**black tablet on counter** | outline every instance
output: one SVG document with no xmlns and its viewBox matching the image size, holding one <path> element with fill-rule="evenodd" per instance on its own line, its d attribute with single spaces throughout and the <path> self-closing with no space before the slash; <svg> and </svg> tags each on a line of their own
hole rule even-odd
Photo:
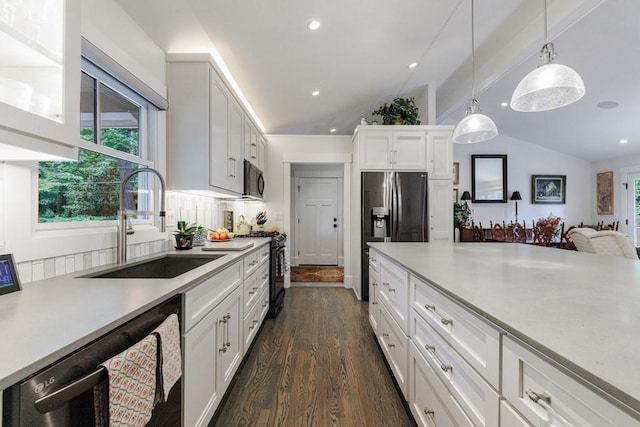
<svg viewBox="0 0 640 427">
<path fill-rule="evenodd" d="M 7 254 L 3 255 L 0 255 L 0 295 L 21 290 L 21 285 L 17 273 L 14 260 L 12 254 Z"/>
</svg>

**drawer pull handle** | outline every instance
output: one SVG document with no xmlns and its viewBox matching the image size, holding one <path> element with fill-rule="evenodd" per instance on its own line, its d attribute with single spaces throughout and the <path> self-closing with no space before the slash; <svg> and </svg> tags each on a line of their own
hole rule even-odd
<svg viewBox="0 0 640 427">
<path fill-rule="evenodd" d="M 440 369 L 444 372 L 452 371 L 453 369 L 454 368 L 450 365 L 441 364 L 440 367 Z"/>
<path fill-rule="evenodd" d="M 249 291 L 248 294 L 251 295 L 255 294 L 255 291 Z"/>
<path fill-rule="evenodd" d="M 438 356 L 436 355 L 436 351 L 435 346 L 433 346 L 425 344 L 425 349 L 431 353 L 434 358 L 440 366 L 440 369 L 444 372 L 452 371 L 453 369 L 452 365 L 448 365 L 442 362 Z"/>
<path fill-rule="evenodd" d="M 372 286 L 378 286 L 378 285 L 375 281 L 374 283 L 373 281 Z"/>
<path fill-rule="evenodd" d="M 435 305 L 424 304 L 426 305 L 424 306 L 426 310 L 433 311 L 435 312 L 436 308 Z"/>
<path fill-rule="evenodd" d="M 383 286 L 389 286 L 389 283 L 387 282 L 383 282 Z"/>
<path fill-rule="evenodd" d="M 441 321 L 442 324 L 445 325 L 453 324 L 453 320 L 452 319 L 448 319 L 442 318 Z"/>
<path fill-rule="evenodd" d="M 226 352 L 227 350 L 227 348 L 223 346 L 221 349 L 218 350 L 221 352 Z"/>
<path fill-rule="evenodd" d="M 394 348 L 395 346 L 395 344 L 389 343 L 388 346 L 390 348 Z"/>
<path fill-rule="evenodd" d="M 574 425 L 561 415 L 554 409 L 550 406 L 551 402 L 551 397 L 547 392 L 537 393 L 529 389 L 526 391 L 526 395 L 534 402 L 543 408 L 547 412 L 548 412 L 551 418 L 551 421 L 555 419 L 559 421 L 566 427 L 573 427 Z"/>
<path fill-rule="evenodd" d="M 390 292 L 394 292 L 397 290 L 394 288 L 389 288 L 388 291 Z"/>
<path fill-rule="evenodd" d="M 424 414 L 430 417 L 433 417 L 435 415 L 435 411 L 434 410 L 425 408 L 423 412 L 424 412 Z"/>
<path fill-rule="evenodd" d="M 382 337 L 387 337 L 390 336 L 386 333 L 382 333 Z"/>
<path fill-rule="evenodd" d="M 375 301 L 372 302 L 373 305 L 377 305 L 378 303 Z"/>
</svg>

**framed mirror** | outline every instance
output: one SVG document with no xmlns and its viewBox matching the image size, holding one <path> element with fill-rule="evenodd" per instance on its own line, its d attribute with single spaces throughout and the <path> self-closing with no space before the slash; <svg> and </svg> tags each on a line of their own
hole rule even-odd
<svg viewBox="0 0 640 427">
<path fill-rule="evenodd" d="M 507 155 L 471 155 L 472 182 L 472 203 L 507 203 Z"/>
</svg>

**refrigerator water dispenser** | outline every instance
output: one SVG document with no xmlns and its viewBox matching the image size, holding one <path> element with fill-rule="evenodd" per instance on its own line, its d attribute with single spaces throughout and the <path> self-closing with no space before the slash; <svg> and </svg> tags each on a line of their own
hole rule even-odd
<svg viewBox="0 0 640 427">
<path fill-rule="evenodd" d="M 375 238 L 384 238 L 389 237 L 388 231 L 389 229 L 389 222 L 390 218 L 389 211 L 382 207 L 371 207 L 371 223 L 372 225 L 371 236 Z"/>
</svg>

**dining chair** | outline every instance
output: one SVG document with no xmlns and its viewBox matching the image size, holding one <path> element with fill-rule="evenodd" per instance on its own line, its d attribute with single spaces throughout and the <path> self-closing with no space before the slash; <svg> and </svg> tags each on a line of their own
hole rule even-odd
<svg viewBox="0 0 640 427">
<path fill-rule="evenodd" d="M 569 232 L 574 229 L 576 228 L 576 226 L 572 226 L 568 228 L 565 233 L 565 226 L 563 221 L 562 225 L 560 239 L 560 248 L 562 249 L 573 250 L 577 250 L 575 245 L 572 240 L 569 236 Z"/>
<path fill-rule="evenodd" d="M 499 223 L 494 224 L 490 220 L 491 236 L 492 240 L 499 241 L 506 241 L 506 228 L 504 224 L 500 225 Z"/>
<path fill-rule="evenodd" d="M 511 231 L 512 237 L 511 241 L 517 243 L 525 243 L 527 238 L 526 233 L 526 227 L 524 221 L 522 225 L 518 222 L 511 224 Z"/>
<path fill-rule="evenodd" d="M 545 246 L 550 247 L 553 239 L 554 229 L 551 227 L 543 225 L 538 222 L 533 221 L 533 245 Z"/>
<path fill-rule="evenodd" d="M 480 242 L 485 241 L 484 232 L 484 231 L 480 222 L 479 223 L 479 227 L 474 224 L 472 224 L 472 240 L 475 242 Z"/>
</svg>

